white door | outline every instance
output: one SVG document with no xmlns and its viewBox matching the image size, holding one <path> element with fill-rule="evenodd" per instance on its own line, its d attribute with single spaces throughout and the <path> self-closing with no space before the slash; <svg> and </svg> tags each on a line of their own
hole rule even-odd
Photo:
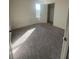
<svg viewBox="0 0 79 59">
<path fill-rule="evenodd" d="M 67 20 L 65 32 L 64 31 L 63 43 L 62 47 L 61 58 L 59 59 L 66 59 L 68 49 L 69 43 L 69 17 Z"/>
</svg>

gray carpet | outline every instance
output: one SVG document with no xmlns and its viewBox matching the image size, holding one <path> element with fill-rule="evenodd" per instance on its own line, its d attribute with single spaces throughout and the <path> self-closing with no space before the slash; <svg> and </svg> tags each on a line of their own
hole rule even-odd
<svg viewBox="0 0 79 59">
<path fill-rule="evenodd" d="M 26 40 L 20 44 L 19 45 L 15 45 L 15 48 L 14 46 L 13 50 L 17 49 L 15 53 L 13 53 L 13 59 L 60 59 L 61 50 L 62 46 L 63 39 L 64 31 L 63 29 L 57 28 L 57 27 L 46 24 L 41 23 L 43 24 L 38 24 L 32 25 L 25 27 L 17 29 L 12 31 L 12 45 L 16 43 L 14 42 L 18 42 L 16 41 L 28 32 L 29 33 L 31 33 L 27 31 L 33 28 L 35 29 L 31 31 L 33 32 L 28 36 L 28 38 L 25 37 L 27 36 L 23 37 L 27 39 Z M 21 40 L 23 40 L 22 38 Z"/>
</svg>

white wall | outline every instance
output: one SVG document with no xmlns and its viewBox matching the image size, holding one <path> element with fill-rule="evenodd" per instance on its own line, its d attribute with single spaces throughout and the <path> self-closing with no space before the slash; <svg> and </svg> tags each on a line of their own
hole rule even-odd
<svg viewBox="0 0 79 59">
<path fill-rule="evenodd" d="M 40 0 L 43 2 L 41 3 L 47 4 L 54 3 L 56 1 L 54 0 Z"/>
<path fill-rule="evenodd" d="M 36 3 L 38 2 L 34 0 L 10 0 L 10 20 L 12 29 L 23 27 L 29 25 L 37 23 L 42 23 L 40 22 L 46 23 L 47 21 L 47 6 L 42 4 L 41 7 L 41 15 L 40 19 L 36 18 L 35 4 Z"/>
<path fill-rule="evenodd" d="M 68 14 L 68 9 L 69 5 L 67 4 L 69 4 L 69 0 L 41 0 L 44 4 L 48 4 L 55 3 L 54 15 L 54 19 L 53 23 L 55 23 L 53 25 L 63 29 L 66 29 L 66 25 Z"/>
<path fill-rule="evenodd" d="M 55 0 L 55 6 L 54 19 L 54 25 L 63 29 L 67 28 L 66 27 L 66 25 L 68 14 L 68 6 L 69 8 L 68 4 L 68 0 Z"/>
</svg>

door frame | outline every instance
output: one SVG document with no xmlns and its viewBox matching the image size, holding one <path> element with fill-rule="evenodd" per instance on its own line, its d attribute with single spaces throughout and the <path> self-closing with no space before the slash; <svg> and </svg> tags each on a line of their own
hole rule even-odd
<svg viewBox="0 0 79 59">
<path fill-rule="evenodd" d="M 67 55 L 69 47 L 69 11 L 68 14 L 66 25 L 66 28 L 64 32 L 63 42 L 62 47 L 61 55 L 60 59 L 66 59 L 67 57 Z"/>
<path fill-rule="evenodd" d="M 53 4 L 54 4 L 54 9 L 55 7 L 55 3 L 50 3 L 52 4 L 48 4 L 47 8 L 48 6 L 47 17 L 47 23 L 51 23 L 53 26 L 53 22 L 50 22 L 49 20 L 50 16 L 49 18 L 50 14 L 50 10 L 49 12 L 50 8 L 50 5 Z M 53 20 L 52 21 L 54 20 L 54 14 L 53 16 Z"/>
</svg>

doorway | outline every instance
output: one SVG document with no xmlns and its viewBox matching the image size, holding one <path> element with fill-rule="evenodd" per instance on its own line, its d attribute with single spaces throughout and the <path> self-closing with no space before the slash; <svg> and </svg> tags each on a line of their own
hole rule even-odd
<svg viewBox="0 0 79 59">
<path fill-rule="evenodd" d="M 47 16 L 48 14 L 47 19 L 47 23 L 53 25 L 54 15 L 54 9 L 55 3 L 51 4 L 48 4 L 48 12 Z"/>
</svg>

